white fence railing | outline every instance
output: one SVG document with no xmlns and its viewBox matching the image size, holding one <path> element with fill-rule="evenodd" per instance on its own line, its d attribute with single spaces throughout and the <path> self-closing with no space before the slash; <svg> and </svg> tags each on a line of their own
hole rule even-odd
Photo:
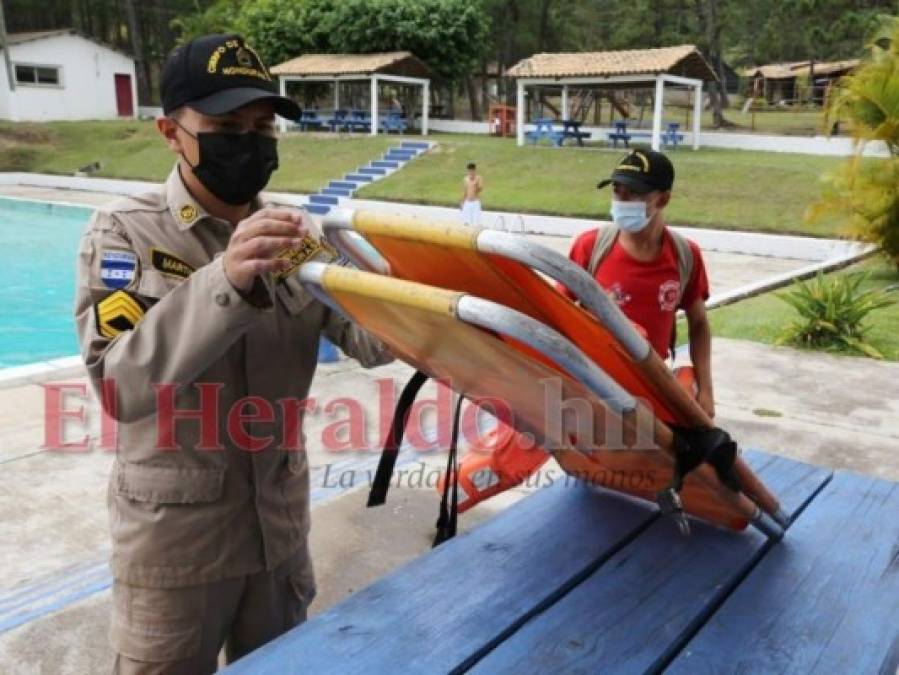
<svg viewBox="0 0 899 675">
<path fill-rule="evenodd" d="M 700 146 L 709 147 L 831 156 L 848 156 L 854 153 L 853 139 L 845 137 L 830 137 L 820 136 L 808 137 L 764 134 L 703 131 L 700 135 Z M 452 133 L 489 134 L 489 126 L 487 122 L 475 122 L 460 120 L 431 120 L 430 130 Z M 599 127 L 583 126 L 580 130 L 592 133 L 592 140 L 606 140 L 608 133 L 615 130 L 610 127 Z M 886 147 L 882 144 L 869 144 L 865 151 L 865 155 L 884 156 L 888 154 Z M 689 147 L 692 142 L 692 132 L 682 131 L 684 138 L 683 145 Z M 530 130 L 534 126 L 529 124 L 525 127 Z"/>
</svg>

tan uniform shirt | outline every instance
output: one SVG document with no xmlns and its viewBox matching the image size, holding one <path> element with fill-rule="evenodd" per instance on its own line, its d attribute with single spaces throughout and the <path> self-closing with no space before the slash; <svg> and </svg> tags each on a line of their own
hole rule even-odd
<svg viewBox="0 0 899 675">
<path fill-rule="evenodd" d="M 303 444 L 301 401 L 306 398 L 316 366 L 320 332 L 368 367 L 392 360 L 380 343 L 307 294 L 293 274 L 281 283 L 259 280 L 248 299 L 236 292 L 224 274 L 221 256 L 234 228 L 227 222 L 207 215 L 185 188 L 176 167 L 161 190 L 118 201 L 97 211 L 88 225 L 79 249 L 76 315 L 82 354 L 95 389 L 104 378 L 115 381 L 119 447 L 108 491 L 113 548 L 112 569 L 116 580 L 142 587 L 179 587 L 272 569 L 303 545 L 309 529 L 309 472 Z M 157 385 L 177 385 L 173 408 L 181 412 L 199 409 L 205 395 L 207 419 L 179 419 L 170 445 L 164 430 L 172 427 L 157 410 Z M 234 423 L 235 413 L 257 414 L 258 419 L 238 426 L 255 438 L 272 436 L 265 450 L 251 451 Z M 249 395 L 270 403 L 274 413 L 268 420 L 249 404 L 233 412 L 233 405 Z"/>
</svg>

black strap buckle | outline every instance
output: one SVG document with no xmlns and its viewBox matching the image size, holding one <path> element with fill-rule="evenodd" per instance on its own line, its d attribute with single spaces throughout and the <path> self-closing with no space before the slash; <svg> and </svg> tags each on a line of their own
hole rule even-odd
<svg viewBox="0 0 899 675">
<path fill-rule="evenodd" d="M 735 469 L 737 446 L 728 433 L 718 427 L 700 428 L 688 428 L 672 426 L 675 467 L 671 483 L 668 487 L 657 494 L 657 501 L 663 514 L 674 517 L 681 532 L 686 535 L 690 532 L 689 524 L 684 513 L 680 493 L 686 476 L 704 462 L 708 463 L 712 466 L 723 485 L 736 492 L 741 492 L 741 485 Z"/>
<path fill-rule="evenodd" d="M 673 518 L 681 533 L 687 537 L 690 533 L 690 527 L 689 522 L 683 510 L 683 506 L 681 497 L 678 491 L 672 486 L 658 492 L 656 498 L 658 505 L 663 516 L 669 516 Z"/>
</svg>

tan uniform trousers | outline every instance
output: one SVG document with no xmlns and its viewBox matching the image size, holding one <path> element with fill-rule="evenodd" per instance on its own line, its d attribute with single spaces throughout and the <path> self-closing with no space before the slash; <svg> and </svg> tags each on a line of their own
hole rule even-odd
<svg viewBox="0 0 899 675">
<path fill-rule="evenodd" d="M 231 663 L 304 621 L 308 607 L 315 594 L 315 584 L 311 561 L 305 552 L 300 556 L 293 556 L 273 570 L 195 586 L 167 589 L 137 587 L 118 582 L 113 583 L 113 605 L 110 641 L 116 654 L 112 673 L 119 675 L 203 675 L 217 671 L 219 653 L 224 646 L 226 663 Z"/>
</svg>

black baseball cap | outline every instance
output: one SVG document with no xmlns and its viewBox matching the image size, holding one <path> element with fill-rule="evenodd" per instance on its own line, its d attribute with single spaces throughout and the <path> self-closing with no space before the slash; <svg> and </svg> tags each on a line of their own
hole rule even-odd
<svg viewBox="0 0 899 675">
<path fill-rule="evenodd" d="M 204 114 L 223 115 L 249 103 L 261 100 L 271 100 L 275 106 L 275 113 L 292 120 L 300 116 L 300 108 L 294 101 L 279 94 L 278 86 L 255 51 L 237 34 L 213 34 L 196 38 L 172 51 L 165 64 L 162 74 L 160 88 L 163 111 L 166 115 L 185 104 Z"/>
<path fill-rule="evenodd" d="M 646 193 L 654 191 L 667 191 L 672 188 L 674 180 L 674 169 L 669 159 L 662 153 L 649 150 L 634 150 L 621 159 L 610 177 L 598 183 L 597 188 L 601 189 L 612 183 L 620 183 L 634 192 L 641 193 Z"/>
</svg>

